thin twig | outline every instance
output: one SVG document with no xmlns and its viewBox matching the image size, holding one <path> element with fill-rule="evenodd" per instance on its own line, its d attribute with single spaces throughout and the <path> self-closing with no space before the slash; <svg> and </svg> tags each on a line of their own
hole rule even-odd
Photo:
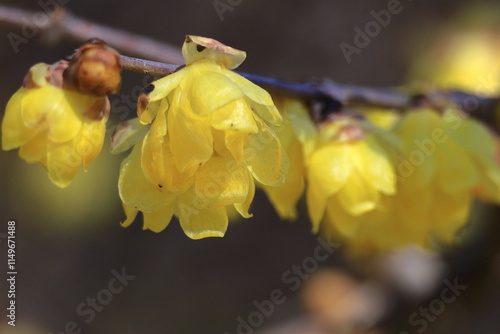
<svg viewBox="0 0 500 334">
<path fill-rule="evenodd" d="M 94 37 L 100 38 L 110 45 L 122 51 L 155 61 L 122 56 L 122 65 L 125 70 L 147 73 L 153 76 L 162 77 L 176 71 L 180 66 L 172 64 L 183 64 L 180 48 L 144 37 L 84 20 L 69 13 L 61 7 L 48 15 L 48 20 L 34 20 L 36 13 L 0 5 L 0 25 L 15 27 L 29 27 L 36 28 L 40 37 L 44 40 L 54 43 L 62 39 L 70 39 L 80 41 L 86 41 Z M 441 90 L 415 94 L 395 89 L 380 89 L 341 84 L 327 80 L 317 81 L 306 83 L 294 83 L 248 73 L 237 72 L 256 84 L 274 92 L 309 99 L 328 101 L 335 101 L 337 105 L 347 106 L 356 105 L 403 110 L 421 105 L 441 106 L 443 102 L 455 104 L 470 115 L 488 124 L 496 123 L 495 111 L 500 104 L 500 99 L 480 96 L 466 92 Z"/>
<path fill-rule="evenodd" d="M 108 44 L 124 53 L 132 54 L 154 60 L 176 64 L 183 64 L 183 60 L 180 48 L 139 35 L 87 21 L 76 16 L 70 13 L 61 7 L 51 13 L 37 12 L 33 12 L 11 7 L 0 5 L 0 25 L 30 29 L 37 32 L 37 36 L 43 40 L 52 43 L 56 43 L 62 39 L 75 40 L 80 42 L 84 42 L 95 37 L 102 39 Z"/>
<path fill-rule="evenodd" d="M 258 85 L 281 94 L 296 96 L 304 99 L 327 100 L 337 101 L 344 106 L 358 105 L 362 106 L 402 110 L 423 105 L 442 106 L 444 102 L 453 104 L 473 117 L 492 125 L 496 122 L 495 115 L 496 107 L 500 105 L 500 99 L 482 96 L 460 91 L 437 90 L 426 94 L 412 94 L 398 89 L 380 89 L 341 84 L 328 80 L 318 81 L 307 83 L 298 83 L 283 81 L 273 78 L 241 72 L 236 72 Z M 147 73 L 153 76 L 162 77 L 174 72 L 179 66 L 129 57 L 122 55 L 124 69 L 137 72 Z"/>
</svg>

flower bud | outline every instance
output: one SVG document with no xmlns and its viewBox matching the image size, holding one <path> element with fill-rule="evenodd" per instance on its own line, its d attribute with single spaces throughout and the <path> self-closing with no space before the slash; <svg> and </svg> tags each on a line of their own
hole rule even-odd
<svg viewBox="0 0 500 334">
<path fill-rule="evenodd" d="M 63 72 L 65 88 L 76 90 L 81 93 L 97 96 L 105 96 L 109 94 L 118 92 L 121 85 L 121 78 L 120 74 L 122 69 L 120 63 L 120 54 L 115 50 L 108 46 L 102 41 L 98 39 L 93 39 L 82 46 L 70 57 L 68 68 Z"/>
</svg>

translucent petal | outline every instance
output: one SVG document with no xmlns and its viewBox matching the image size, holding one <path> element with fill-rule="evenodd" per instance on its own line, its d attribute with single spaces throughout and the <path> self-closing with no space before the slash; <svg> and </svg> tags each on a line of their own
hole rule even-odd
<svg viewBox="0 0 500 334">
<path fill-rule="evenodd" d="M 59 144 L 49 142 L 47 150 L 47 163 L 46 167 L 52 182 L 58 186 L 63 188 L 69 185 L 76 175 L 83 161 L 82 156 L 78 149 L 79 142 L 72 140 L 65 143 Z"/>
<path fill-rule="evenodd" d="M 39 132 L 37 129 L 29 128 L 25 126 L 22 116 L 22 102 L 30 91 L 23 88 L 20 88 L 9 100 L 7 104 L 4 117 L 2 123 L 2 146 L 3 150 L 10 150 L 19 147 L 33 139 Z"/>
<path fill-rule="evenodd" d="M 27 127 L 36 129 L 46 132 L 49 139 L 54 142 L 65 142 L 74 138 L 79 131 L 82 125 L 81 115 L 77 115 L 75 111 L 75 106 L 68 103 L 67 97 L 62 89 L 48 85 L 38 89 L 31 90 L 29 94 L 25 96 L 22 102 L 22 115 L 24 123 Z M 82 103 L 85 103 L 85 98 L 82 98 Z"/>
<path fill-rule="evenodd" d="M 313 151 L 316 145 L 317 137 L 317 132 L 316 128 L 313 123 L 310 115 L 306 107 L 302 101 L 296 100 L 290 100 L 290 102 L 287 102 L 285 107 L 295 134 L 298 140 L 302 143 L 304 150 L 304 158 L 308 158 Z"/>
<path fill-rule="evenodd" d="M 241 216 L 245 218 L 249 218 L 253 216 L 253 214 L 249 213 L 249 211 L 251 204 L 252 204 L 255 193 L 255 186 L 253 177 L 252 177 L 248 171 L 247 172 L 249 183 L 249 187 L 246 199 L 241 203 L 235 203 L 234 205 L 235 209 L 239 212 Z"/>
<path fill-rule="evenodd" d="M 106 128 L 106 119 L 102 119 L 104 120 L 93 122 L 84 122 L 82 126 L 81 130 L 78 134 L 73 140 L 75 143 L 76 152 L 82 155 L 82 161 L 84 169 L 86 168 L 88 164 L 96 158 L 99 154 L 103 146 Z"/>
<path fill-rule="evenodd" d="M 157 211 L 148 213 L 143 213 L 144 219 L 144 224 L 143 229 L 149 229 L 155 232 L 160 232 L 166 228 L 169 224 L 171 220 L 174 213 L 174 209 L 175 207 L 174 202 L 162 208 Z"/>
<path fill-rule="evenodd" d="M 227 77 L 224 75 L 220 66 L 214 63 L 194 63 L 187 68 L 186 80 L 182 85 L 183 94 L 188 94 L 193 112 L 198 115 L 208 115 L 217 110 L 234 101 L 242 99 L 244 92 Z"/>
<path fill-rule="evenodd" d="M 180 82 L 184 79 L 186 72 L 186 68 L 182 68 L 176 72 L 159 79 L 150 84 L 155 87 L 149 87 L 154 89 L 148 94 L 150 103 L 166 98 L 171 92 L 179 86 Z"/>
<path fill-rule="evenodd" d="M 214 142 L 214 148 L 216 153 L 224 157 L 231 155 L 231 153 L 228 149 L 225 142 L 226 132 L 220 130 L 212 129 L 212 133 Z"/>
<path fill-rule="evenodd" d="M 281 115 L 275 106 L 271 97 L 267 91 L 256 85 L 247 79 L 236 73 L 225 69 L 224 74 L 229 78 L 243 91 L 248 103 L 255 112 L 263 119 L 271 124 L 278 126 L 282 124 L 283 120 Z"/>
<path fill-rule="evenodd" d="M 225 130 L 225 144 L 227 148 L 231 153 L 234 158 L 238 161 L 243 161 L 245 157 L 245 150 L 247 146 L 247 143 L 249 139 L 249 134 L 245 132 L 229 130 Z"/>
<path fill-rule="evenodd" d="M 147 136 L 144 141 L 142 147 L 141 166 L 145 177 L 161 191 L 168 191 L 174 193 L 182 192 L 187 190 L 194 182 L 193 171 L 185 171 L 184 173 L 180 173 L 174 166 L 174 160 L 170 149 L 170 145 L 168 140 L 158 145 L 159 141 Z M 155 146 L 160 146 L 157 152 Z"/>
<path fill-rule="evenodd" d="M 193 167 L 202 165 L 211 157 L 213 150 L 213 140 L 209 118 L 197 115 L 192 112 L 188 100 L 182 99 L 179 93 L 174 95 L 168 114 L 168 121 L 167 119 L 171 149 L 177 169 L 181 172 Z"/>
<path fill-rule="evenodd" d="M 123 222 L 121 224 L 122 227 L 127 227 L 131 225 L 135 220 L 138 212 L 138 210 L 132 207 L 122 203 L 126 217 L 126 220 Z"/>
<path fill-rule="evenodd" d="M 202 201 L 207 203 L 206 207 L 211 208 L 219 207 L 244 202 L 247 197 L 249 189 L 249 177 L 245 165 L 236 161 L 231 157 L 225 157 L 214 156 L 197 170 L 195 182 L 195 192 L 197 197 L 201 197 L 197 201 Z"/>
<path fill-rule="evenodd" d="M 146 179 L 141 168 L 141 150 L 142 142 L 139 142 L 134 148 L 131 154 L 122 161 L 119 179 L 119 191 L 120 197 L 123 203 L 143 212 L 153 212 L 158 210 L 171 203 L 174 198 L 174 196 L 165 190 L 160 189 Z"/>
<path fill-rule="evenodd" d="M 210 209 L 195 209 L 192 205 L 192 200 L 188 197 L 184 197 L 182 201 L 180 201 L 177 212 L 181 226 L 187 236 L 193 239 L 200 239 L 208 237 L 223 237 L 227 229 L 228 223 L 228 216 L 225 207 Z"/>
<path fill-rule="evenodd" d="M 261 183 L 269 186 L 282 184 L 289 167 L 289 160 L 275 133 L 265 124 L 259 120 L 260 131 L 256 134 L 250 134 L 244 154 L 246 163 L 250 171 L 257 181 Z"/>
<path fill-rule="evenodd" d="M 229 103 L 213 112 L 211 116 L 211 122 L 213 128 L 220 130 L 228 130 L 241 131 L 249 133 L 256 133 L 258 130 L 252 111 L 242 98 L 240 99 Z"/>
<path fill-rule="evenodd" d="M 287 154 L 290 160 L 290 167 L 286 176 L 283 184 L 275 187 L 263 186 L 263 188 L 281 218 L 290 219 L 296 219 L 297 215 L 296 204 L 300 198 L 304 190 L 304 180 L 305 174 L 304 161 L 301 144 L 298 140 L 294 140 L 294 141 L 287 150 Z"/>
</svg>

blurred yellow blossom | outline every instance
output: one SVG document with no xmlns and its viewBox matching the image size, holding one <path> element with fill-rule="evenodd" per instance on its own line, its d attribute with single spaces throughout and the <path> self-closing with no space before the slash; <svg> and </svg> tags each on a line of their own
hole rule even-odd
<svg viewBox="0 0 500 334">
<path fill-rule="evenodd" d="M 385 197 L 396 195 L 396 162 L 398 150 L 401 146 L 399 140 L 388 132 L 367 125 L 366 123 L 348 118 L 339 118 L 323 125 L 319 130 L 319 140 L 317 149 L 313 152 L 309 159 L 307 177 L 308 182 L 307 193 L 307 201 L 309 213 L 313 226 L 313 231 L 317 233 L 323 220 L 323 228 L 335 231 L 344 237 L 355 238 L 358 231 L 365 228 L 361 222 L 361 217 L 375 211 L 385 211 Z"/>
<path fill-rule="evenodd" d="M 283 184 L 278 186 L 273 186 L 261 185 L 281 218 L 288 219 L 297 219 L 297 214 L 296 205 L 303 193 L 305 186 L 305 178 L 307 157 L 315 148 L 317 137 L 317 132 L 311 118 L 307 107 L 304 102 L 298 99 L 277 97 L 273 98 L 284 119 L 284 125 L 280 127 L 272 126 L 276 132 L 290 160 L 290 167 Z"/>
<path fill-rule="evenodd" d="M 396 168 L 397 182 L 394 196 L 381 196 L 380 205 L 374 210 L 367 211 L 354 219 L 353 215 L 344 215 L 344 219 L 351 219 L 350 228 L 347 233 L 336 224 L 329 231 L 326 227 L 326 233 L 339 233 L 346 241 L 351 252 L 365 255 L 378 251 L 391 249 L 411 244 L 415 244 L 428 249 L 433 249 L 437 243 L 453 243 L 456 239 L 457 231 L 465 225 L 470 214 L 472 203 L 475 197 L 498 203 L 500 202 L 500 169 L 495 159 L 496 146 L 493 137 L 485 127 L 476 121 L 463 116 L 453 109 L 448 110 L 441 115 L 431 109 L 417 109 L 406 113 L 393 132 L 402 140 L 404 149 L 400 152 Z"/>
</svg>

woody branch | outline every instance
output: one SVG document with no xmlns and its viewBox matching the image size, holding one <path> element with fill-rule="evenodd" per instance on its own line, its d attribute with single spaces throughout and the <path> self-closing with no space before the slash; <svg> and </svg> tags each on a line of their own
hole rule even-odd
<svg viewBox="0 0 500 334">
<path fill-rule="evenodd" d="M 326 106 L 340 107 L 353 105 L 401 110 L 424 105 L 438 108 L 446 104 L 453 104 L 471 116 L 488 124 L 496 124 L 496 119 L 495 111 L 500 103 L 500 98 L 481 96 L 467 92 L 452 90 L 435 90 L 428 92 L 411 92 L 395 89 L 382 89 L 341 84 L 330 80 L 318 80 L 301 83 L 283 81 L 274 78 L 240 72 L 238 73 L 258 85 L 281 94 L 290 95 L 310 100 L 326 101 Z M 126 70 L 144 73 L 154 76 L 162 77 L 175 71 L 183 61 L 179 48 L 142 36 L 90 22 L 73 15 L 60 7 L 45 16 L 46 20 L 34 20 L 37 13 L 0 5 L 0 25 L 18 28 L 30 28 L 36 31 L 40 40 L 52 43 L 66 39 L 79 41 L 83 42 L 94 37 L 100 38 L 121 51 L 151 60 L 122 56 L 122 66 Z M 325 110 L 329 112 L 338 110 Z"/>
</svg>

